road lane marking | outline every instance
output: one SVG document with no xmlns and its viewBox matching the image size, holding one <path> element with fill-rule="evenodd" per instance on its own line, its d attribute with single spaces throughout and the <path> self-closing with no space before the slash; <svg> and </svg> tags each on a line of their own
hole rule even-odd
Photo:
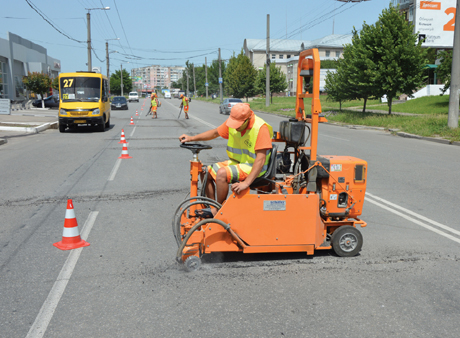
<svg viewBox="0 0 460 338">
<path fill-rule="evenodd" d="M 460 239 L 459 239 L 436 228 L 432 226 L 426 224 L 418 220 L 400 212 L 383 204 L 378 202 L 371 199 L 369 194 L 368 198 L 366 198 L 366 201 L 369 202 L 386 210 L 401 217 L 425 228 L 438 234 L 447 238 L 460 244 Z M 368 195 L 367 191 L 365 195 Z"/>
<path fill-rule="evenodd" d="M 201 119 L 194 116 L 189 116 L 192 118 L 210 127 L 214 129 L 217 128 L 216 126 L 205 121 Z"/>
<path fill-rule="evenodd" d="M 347 139 L 345 139 L 331 136 L 322 134 L 320 134 L 320 136 L 325 137 L 327 137 L 340 140 L 345 141 L 350 141 Z"/>
<path fill-rule="evenodd" d="M 108 179 L 108 181 L 113 181 L 117 172 L 119 168 L 121 163 L 121 159 L 117 159 L 117 160 Z"/>
<path fill-rule="evenodd" d="M 137 126 L 135 126 L 132 131 L 130 135 L 130 137 L 132 137 L 135 131 Z"/>
<path fill-rule="evenodd" d="M 460 236 L 460 231 L 458 231 L 450 227 L 435 221 L 416 213 L 409 210 L 391 202 L 376 196 L 367 192 L 366 191 L 366 195 L 374 199 L 387 204 L 394 208 L 404 211 L 404 212 L 420 219 L 431 224 Z"/>
<path fill-rule="evenodd" d="M 43 337 L 52 318 L 59 302 L 66 288 L 83 248 L 79 248 L 71 250 L 71 251 L 59 274 L 59 275 L 50 292 L 47 298 L 43 304 L 35 320 L 26 337 L 27 338 L 39 338 Z M 93 226 L 99 211 L 92 211 L 88 216 L 81 233 L 81 238 L 86 241 Z"/>
</svg>

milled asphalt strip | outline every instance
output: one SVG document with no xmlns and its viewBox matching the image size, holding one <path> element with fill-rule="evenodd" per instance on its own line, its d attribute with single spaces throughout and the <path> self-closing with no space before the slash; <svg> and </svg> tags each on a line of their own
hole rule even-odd
<svg viewBox="0 0 460 338">
<path fill-rule="evenodd" d="M 378 202 L 371 199 L 372 198 L 366 197 L 366 201 L 371 203 L 384 209 L 403 218 L 423 227 L 438 234 L 447 238 L 460 244 L 460 239 L 457 238 L 438 229 L 413 218 L 391 208 Z M 431 222 L 435 222 L 430 220 L 429 220 Z M 452 231 L 453 229 L 449 230 Z M 368 193 L 365 194 L 368 195 Z"/>
<path fill-rule="evenodd" d="M 80 256 L 81 252 L 84 248 L 79 248 L 71 250 L 71 251 L 62 269 L 47 298 L 41 308 L 38 315 L 35 320 L 26 337 L 27 338 L 39 338 L 43 337 L 51 320 L 59 302 L 63 294 L 70 279 L 77 262 Z M 96 219 L 99 211 L 91 211 L 83 227 L 81 237 L 84 241 L 87 239 Z"/>
</svg>

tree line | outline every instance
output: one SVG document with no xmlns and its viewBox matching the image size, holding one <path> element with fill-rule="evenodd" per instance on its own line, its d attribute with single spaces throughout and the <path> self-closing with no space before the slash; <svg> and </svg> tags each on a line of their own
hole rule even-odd
<svg viewBox="0 0 460 338">
<path fill-rule="evenodd" d="M 367 100 L 379 98 L 386 96 L 390 115 L 393 101 L 399 94 L 411 95 L 424 84 L 427 78 L 426 66 L 429 60 L 436 57 L 433 49 L 422 48 L 422 42 L 414 32 L 412 23 L 406 21 L 397 8 L 390 4 L 389 8 L 382 11 L 377 22 L 371 26 L 365 23 L 359 32 L 353 27 L 352 43 L 344 46 L 343 58 L 337 60 L 335 73 L 329 72 L 326 77 L 325 89 L 328 94 L 328 99 L 339 102 L 341 107 L 342 102 L 352 100 L 364 100 L 363 112 L 365 111 Z M 451 52 L 445 52 L 439 55 L 443 58 L 437 73 L 442 82 L 449 80 L 452 59 Z M 447 82 L 444 91 L 448 88 Z"/>
<path fill-rule="evenodd" d="M 223 80 L 222 86 L 224 96 L 231 96 L 239 98 L 248 98 L 260 94 L 265 94 L 266 65 L 263 69 L 256 69 L 242 50 L 238 55 L 233 54 L 229 60 L 221 61 L 221 72 Z M 195 71 L 196 95 L 203 96 L 206 94 L 206 82 L 205 65 L 197 66 L 187 60 L 186 65 L 182 78 L 172 84 L 173 88 L 187 89 L 187 75 L 188 73 L 189 90 L 194 92 L 193 71 Z M 287 87 L 286 77 L 280 67 L 276 67 L 275 63 L 270 63 L 270 93 L 276 93 L 285 91 Z M 213 60 L 207 69 L 208 91 L 209 94 L 218 93 L 220 89 L 219 82 L 219 60 Z"/>
</svg>

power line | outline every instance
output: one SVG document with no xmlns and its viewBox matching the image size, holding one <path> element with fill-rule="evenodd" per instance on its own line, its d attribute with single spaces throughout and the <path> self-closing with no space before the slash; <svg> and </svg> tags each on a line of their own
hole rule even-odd
<svg viewBox="0 0 460 338">
<path fill-rule="evenodd" d="M 116 0 L 113 0 L 120 22 L 125 38 L 131 51 L 131 53 L 133 53 L 128 39 L 122 22 L 118 9 L 116 2 Z"/>
<path fill-rule="evenodd" d="M 25 0 L 30 7 L 38 14 L 50 25 L 57 31 L 69 39 L 75 41 L 79 43 L 85 43 L 85 41 L 76 40 L 65 33 L 64 33 L 59 29 L 44 16 L 47 16 L 43 13 L 37 8 L 35 6 L 31 1 L 27 0 Z"/>
</svg>

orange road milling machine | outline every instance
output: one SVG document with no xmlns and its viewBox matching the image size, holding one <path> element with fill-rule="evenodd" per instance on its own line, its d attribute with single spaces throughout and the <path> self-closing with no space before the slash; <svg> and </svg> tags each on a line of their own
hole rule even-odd
<svg viewBox="0 0 460 338">
<path fill-rule="evenodd" d="M 279 132 L 275 132 L 269 167 L 264 176 L 256 179 L 250 188 L 239 194 L 231 193 L 222 205 L 204 196 L 203 189 L 198 196 L 198 183 L 203 164 L 198 159 L 200 150 L 211 149 L 209 145 L 185 143 L 180 146 L 192 151 L 190 196 L 177 207 L 172 220 L 173 232 L 179 247 L 176 258 L 189 272 L 200 268 L 202 255 L 217 252 L 265 253 L 286 252 L 304 252 L 308 255 L 314 254 L 315 250 L 333 250 L 338 256 L 349 257 L 357 255 L 362 248 L 363 238 L 357 226 L 366 227 L 366 223 L 358 218 L 362 213 L 366 187 L 367 161 L 348 156 L 317 155 L 318 123 L 328 122 L 321 112 L 319 93 L 320 60 L 317 48 L 300 52 L 297 71 L 296 118 L 280 122 Z M 218 213 L 212 218 L 200 218 L 194 211 L 211 206 L 217 207 Z M 312 98 L 311 114 L 306 114 L 304 108 L 304 98 Z M 277 142 L 285 143 L 285 151 L 278 151 Z"/>
</svg>

